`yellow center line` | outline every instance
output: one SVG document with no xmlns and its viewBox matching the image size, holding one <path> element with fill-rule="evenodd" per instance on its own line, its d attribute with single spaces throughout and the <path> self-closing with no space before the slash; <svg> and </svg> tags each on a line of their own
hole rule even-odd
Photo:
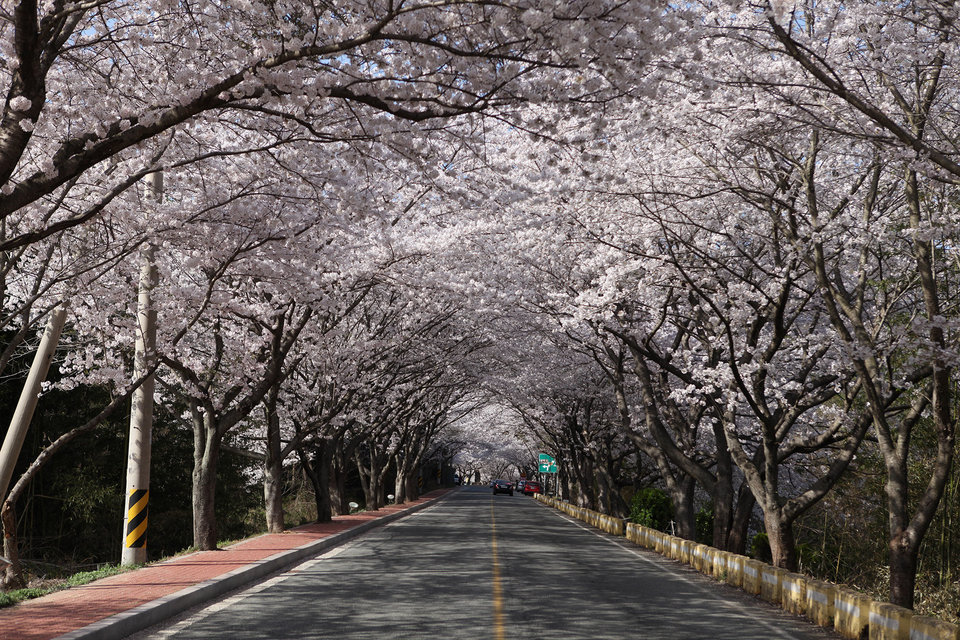
<svg viewBox="0 0 960 640">
<path fill-rule="evenodd" d="M 500 569 L 498 557 L 498 550 L 496 532 L 496 524 L 493 501 L 491 498 L 491 543 L 492 553 L 493 613 L 493 634 L 494 640 L 504 640 L 505 636 L 503 618 L 503 609 L 502 590 L 500 576 Z"/>
</svg>

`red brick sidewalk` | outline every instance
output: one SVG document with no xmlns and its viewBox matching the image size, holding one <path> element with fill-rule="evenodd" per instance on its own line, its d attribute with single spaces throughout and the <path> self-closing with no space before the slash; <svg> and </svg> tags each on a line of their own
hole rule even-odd
<svg viewBox="0 0 960 640">
<path fill-rule="evenodd" d="M 351 530 L 377 525 L 378 520 L 390 521 L 406 512 L 412 512 L 444 495 L 448 490 L 440 490 L 425 495 L 415 502 L 389 506 L 377 511 L 336 517 L 332 523 L 307 525 L 278 534 L 267 534 L 246 540 L 222 550 L 199 552 L 55 593 L 0 610 L 0 637 L 4 640 L 48 640 L 82 628 L 116 614 L 122 613 L 239 569 L 254 566 L 268 558 L 342 533 L 347 536 Z"/>
</svg>

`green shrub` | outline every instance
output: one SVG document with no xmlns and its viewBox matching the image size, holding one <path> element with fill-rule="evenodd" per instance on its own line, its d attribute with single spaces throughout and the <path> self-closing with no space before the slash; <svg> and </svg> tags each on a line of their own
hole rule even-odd
<svg viewBox="0 0 960 640">
<path fill-rule="evenodd" d="M 648 509 L 644 508 L 639 508 L 631 512 L 631 521 L 642 526 L 650 528 L 657 528 L 652 512 Z"/>
<path fill-rule="evenodd" d="M 712 503 L 708 503 L 697 512 L 695 521 L 696 533 L 696 540 L 701 543 L 711 545 L 713 542 L 714 516 Z"/>
<path fill-rule="evenodd" d="M 637 492 L 633 497 L 631 503 L 630 520 L 637 524 L 660 530 L 666 530 L 673 515 L 673 509 L 671 501 L 664 491 L 654 488 L 646 488 Z"/>
<path fill-rule="evenodd" d="M 768 563 L 772 562 L 772 554 L 767 533 L 761 532 L 753 536 L 750 547 L 750 556 L 755 559 Z"/>
</svg>

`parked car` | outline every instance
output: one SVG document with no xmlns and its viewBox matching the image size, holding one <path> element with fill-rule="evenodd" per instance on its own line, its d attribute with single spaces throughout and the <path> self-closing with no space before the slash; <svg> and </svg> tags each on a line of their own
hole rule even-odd
<svg viewBox="0 0 960 640">
<path fill-rule="evenodd" d="M 513 486 L 510 482 L 503 480 L 497 480 L 493 481 L 492 486 L 492 490 L 494 495 L 501 493 L 506 493 L 512 496 L 514 492 Z"/>
<path fill-rule="evenodd" d="M 542 487 L 540 483 L 535 481 L 525 481 L 522 491 L 523 494 L 530 496 L 537 493 L 542 493 Z"/>
</svg>

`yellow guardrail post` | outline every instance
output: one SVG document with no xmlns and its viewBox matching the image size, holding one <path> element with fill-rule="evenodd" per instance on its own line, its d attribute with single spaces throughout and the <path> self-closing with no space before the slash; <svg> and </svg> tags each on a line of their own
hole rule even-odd
<svg viewBox="0 0 960 640">
<path fill-rule="evenodd" d="M 712 547 L 706 547 L 704 555 L 702 569 L 701 571 L 704 575 L 713 576 L 715 570 L 716 554 L 720 552 Z"/>
<path fill-rule="evenodd" d="M 702 544 L 697 544 L 694 551 L 694 562 L 692 566 L 700 573 L 707 573 L 707 555 L 711 549 L 708 545 Z"/>
<path fill-rule="evenodd" d="M 761 590 L 760 594 L 762 598 L 770 602 L 777 604 L 781 604 L 781 593 L 783 576 L 787 573 L 784 569 L 764 564 L 761 569 Z"/>
<path fill-rule="evenodd" d="M 702 566 L 702 549 L 704 545 L 697 543 L 693 543 L 690 548 L 690 566 L 695 570 L 700 571 Z"/>
<path fill-rule="evenodd" d="M 913 613 L 909 609 L 888 603 L 875 601 L 871 603 L 869 617 L 869 640 L 910 640 L 910 621 Z"/>
<path fill-rule="evenodd" d="M 743 570 L 742 589 L 749 594 L 756 595 L 760 594 L 761 590 L 761 571 L 764 563 L 754 559 L 745 559 L 743 565 Z"/>
<path fill-rule="evenodd" d="M 910 640 L 957 640 L 960 636 L 960 629 L 957 625 L 932 618 L 923 616 L 912 616 L 910 622 Z"/>
<path fill-rule="evenodd" d="M 834 627 L 839 634 L 846 638 L 857 639 L 861 637 L 861 633 L 869 626 L 869 615 L 872 600 L 865 595 L 843 588 L 837 588 L 835 600 L 835 606 Z"/>
<path fill-rule="evenodd" d="M 806 586 L 806 617 L 819 626 L 828 627 L 834 623 L 835 601 L 837 589 L 835 585 L 818 580 L 808 579 Z"/>
<path fill-rule="evenodd" d="M 726 573 L 725 580 L 727 584 L 739 588 L 742 586 L 743 578 L 743 569 L 745 558 L 740 555 L 727 552 L 726 558 Z"/>
<path fill-rule="evenodd" d="M 679 559 L 680 555 L 680 549 L 681 543 L 680 539 L 674 536 L 670 536 L 670 542 L 667 554 L 669 558 L 674 559 Z"/>
<path fill-rule="evenodd" d="M 794 573 L 786 572 L 782 579 L 781 598 L 782 608 L 787 611 L 796 615 L 805 615 L 806 611 L 806 600 L 807 582 L 804 576 Z"/>
<path fill-rule="evenodd" d="M 725 582 L 727 573 L 727 559 L 730 554 L 726 551 L 720 550 L 714 550 L 713 557 L 712 575 L 717 581 Z"/>
</svg>

